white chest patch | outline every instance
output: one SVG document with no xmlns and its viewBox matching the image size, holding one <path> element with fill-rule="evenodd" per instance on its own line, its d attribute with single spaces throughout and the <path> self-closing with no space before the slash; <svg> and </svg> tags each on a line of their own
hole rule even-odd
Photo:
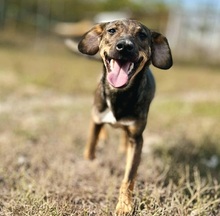
<svg viewBox="0 0 220 216">
<path fill-rule="evenodd" d="M 111 103 L 109 99 L 108 100 L 108 97 L 106 101 L 109 108 L 108 107 L 105 111 L 101 112 L 98 112 L 94 107 L 93 112 L 93 117 L 95 122 L 99 124 L 102 123 L 107 123 L 115 125 L 116 124 L 126 126 L 130 126 L 134 124 L 136 122 L 133 120 L 125 120 L 127 119 L 123 120 L 117 121 L 111 109 Z"/>
<path fill-rule="evenodd" d="M 115 125 L 116 124 L 126 126 L 130 126 L 134 124 L 136 122 L 133 120 L 123 120 L 117 121 L 115 117 L 110 109 L 105 110 L 104 112 L 100 113 L 95 110 L 93 110 L 93 113 L 94 121 L 99 124 L 102 123 L 107 123 Z"/>
<path fill-rule="evenodd" d="M 104 112 L 100 113 L 95 112 L 94 119 L 96 123 L 106 123 L 115 124 L 117 121 L 112 112 L 110 109 L 105 110 Z"/>
<path fill-rule="evenodd" d="M 108 110 L 102 117 L 102 122 L 104 123 L 108 123 L 115 124 L 117 122 L 111 110 Z"/>
</svg>

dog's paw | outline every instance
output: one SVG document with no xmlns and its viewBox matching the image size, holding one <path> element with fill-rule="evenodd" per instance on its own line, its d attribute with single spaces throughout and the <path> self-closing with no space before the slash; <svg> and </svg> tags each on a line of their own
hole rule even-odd
<svg viewBox="0 0 220 216">
<path fill-rule="evenodd" d="M 115 212 L 117 216 L 128 215 L 130 215 L 132 212 L 133 208 L 133 204 L 131 203 L 126 203 L 118 202 L 118 204 L 117 204 Z"/>
<path fill-rule="evenodd" d="M 131 215 L 133 208 L 133 204 L 132 202 L 127 200 L 128 201 L 119 201 L 116 207 L 116 211 L 115 212 L 117 216 Z"/>
</svg>

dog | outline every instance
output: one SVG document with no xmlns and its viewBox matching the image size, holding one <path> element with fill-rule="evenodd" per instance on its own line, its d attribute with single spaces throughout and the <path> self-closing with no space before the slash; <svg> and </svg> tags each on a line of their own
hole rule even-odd
<svg viewBox="0 0 220 216">
<path fill-rule="evenodd" d="M 84 153 L 85 158 L 92 160 L 95 158 L 95 150 L 98 140 L 100 132 L 104 124 L 110 124 L 122 128 L 124 132 L 124 146 L 126 150 L 127 157 L 124 177 L 120 188 L 118 202 L 116 208 L 116 215 L 123 215 L 132 212 L 133 208 L 132 195 L 136 174 L 141 158 L 141 154 L 143 143 L 143 132 L 146 126 L 149 108 L 155 93 L 155 80 L 149 68 L 151 63 L 156 67 L 162 69 L 169 69 L 173 64 L 171 52 L 167 39 L 161 34 L 151 30 L 136 20 L 127 19 L 125 20 L 118 20 L 106 23 L 96 24 L 93 28 L 83 35 L 78 45 L 78 50 L 84 54 L 91 55 L 100 54 L 103 64 L 103 73 L 95 93 L 93 110 L 92 111 L 92 122 L 90 128 L 89 138 Z"/>
</svg>

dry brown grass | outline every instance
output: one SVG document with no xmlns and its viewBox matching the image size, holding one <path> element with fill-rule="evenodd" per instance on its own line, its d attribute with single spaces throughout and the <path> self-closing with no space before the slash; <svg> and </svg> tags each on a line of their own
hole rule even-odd
<svg viewBox="0 0 220 216">
<path fill-rule="evenodd" d="M 94 162 L 83 161 L 82 152 L 86 139 L 92 101 L 92 93 L 95 87 L 98 75 L 101 67 L 99 63 L 86 60 L 72 55 L 59 45 L 54 45 L 48 50 L 35 51 L 26 48 L 18 49 L 3 46 L 0 51 L 0 215 L 9 216 L 29 215 L 33 216 L 90 215 L 113 215 L 118 193 L 118 189 L 123 176 L 125 159 L 123 155 L 117 154 L 119 131 L 113 131 L 108 127 L 110 135 L 109 142 L 98 146 L 97 158 Z M 220 84 L 220 73 L 215 69 L 200 67 L 174 66 L 172 70 L 165 72 L 154 69 L 157 82 L 157 95 L 151 107 L 148 128 L 144 133 L 145 141 L 143 151 L 142 160 L 138 174 L 134 198 L 135 202 L 134 215 L 214 215 L 220 215 L 220 131 L 220 100 L 219 96 Z"/>
</svg>

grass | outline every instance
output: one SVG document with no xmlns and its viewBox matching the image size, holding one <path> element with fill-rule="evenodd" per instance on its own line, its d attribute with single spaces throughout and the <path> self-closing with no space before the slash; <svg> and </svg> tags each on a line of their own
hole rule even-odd
<svg viewBox="0 0 220 216">
<path fill-rule="evenodd" d="M 110 134 L 108 143 L 99 145 L 97 151 L 97 159 L 92 162 L 84 161 L 82 155 L 83 148 L 86 140 L 92 102 L 92 94 L 95 88 L 101 67 L 99 63 L 74 56 L 55 40 L 29 42 L 29 47 L 23 46 L 23 41 L 16 46 L 9 46 L 7 42 L 0 50 L 0 201 L 0 216 L 10 216 L 31 215 L 41 216 L 87 215 L 113 215 L 115 206 L 117 202 L 118 190 L 124 171 L 125 156 L 115 153 L 118 148 L 119 131 L 107 128 Z M 157 95 L 151 107 L 147 129 L 144 134 L 144 144 L 141 164 L 139 169 L 134 196 L 135 204 L 133 215 L 214 215 L 220 215 L 220 132 L 220 111 L 219 106 L 220 74 L 215 68 L 194 66 L 186 66 L 175 65 L 170 71 L 163 71 L 153 68 L 157 83 Z M 1 36 L 2 44 L 7 38 Z M 39 44 L 44 46 L 39 50 Z"/>
</svg>

